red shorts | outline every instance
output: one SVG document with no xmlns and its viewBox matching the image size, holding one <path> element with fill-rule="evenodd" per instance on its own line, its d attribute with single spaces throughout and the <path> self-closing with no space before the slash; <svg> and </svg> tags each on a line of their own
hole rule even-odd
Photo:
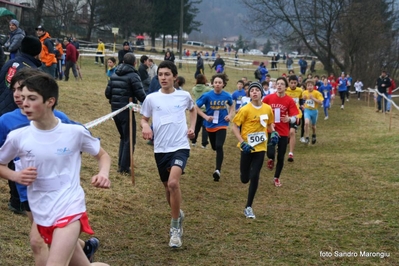
<svg viewBox="0 0 399 266">
<path fill-rule="evenodd" d="M 80 220 L 81 226 L 81 232 L 84 232 L 91 235 L 95 233 L 94 232 L 90 226 L 88 221 L 88 217 L 86 212 L 85 212 L 59 219 L 53 226 L 46 227 L 44 226 L 37 225 L 39 233 L 44 240 L 46 244 L 51 244 L 52 242 L 53 231 L 57 228 L 62 228 L 73 222 L 77 220 Z"/>
</svg>

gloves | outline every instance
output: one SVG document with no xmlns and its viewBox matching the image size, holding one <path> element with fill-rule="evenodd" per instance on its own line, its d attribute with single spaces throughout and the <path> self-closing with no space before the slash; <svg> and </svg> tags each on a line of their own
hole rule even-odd
<svg viewBox="0 0 399 266">
<path fill-rule="evenodd" d="M 240 145 L 241 148 L 244 153 L 251 153 L 249 152 L 256 150 L 246 142 L 244 140 Z"/>
<path fill-rule="evenodd" d="M 271 146 L 275 146 L 278 142 L 280 137 L 278 133 L 279 132 L 273 131 L 270 136 L 270 143 L 267 145 Z"/>
</svg>

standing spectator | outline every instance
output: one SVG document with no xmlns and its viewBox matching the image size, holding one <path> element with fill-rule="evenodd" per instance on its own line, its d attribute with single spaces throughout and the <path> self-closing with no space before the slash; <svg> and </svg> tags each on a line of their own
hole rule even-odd
<svg viewBox="0 0 399 266">
<path fill-rule="evenodd" d="M 108 65 L 107 74 L 108 80 L 109 80 L 111 76 L 115 73 L 116 65 L 116 59 L 113 57 L 111 57 L 107 59 L 107 67 Z"/>
<path fill-rule="evenodd" d="M 201 52 L 200 52 L 197 54 L 197 58 L 196 71 L 194 75 L 194 79 L 195 78 L 200 74 L 204 74 L 204 64 L 201 54 Z"/>
<path fill-rule="evenodd" d="M 177 67 L 170 61 L 165 60 L 159 64 L 158 72 L 161 88 L 159 93 L 151 93 L 143 103 L 141 110 L 142 117 L 141 122 L 143 138 L 147 140 L 154 139 L 154 153 L 159 175 L 165 189 L 166 198 L 171 210 L 171 218 L 169 234 L 170 238 L 169 247 L 176 248 L 181 247 L 182 243 L 184 213 L 181 209 L 182 195 L 180 187 L 180 180 L 185 168 L 190 152 L 190 147 L 188 138 L 192 139 L 194 136 L 194 130 L 196 119 L 196 111 L 193 100 L 188 92 L 180 90 L 176 90 L 173 86 L 174 81 L 177 77 Z M 189 118 L 190 122 L 190 128 L 186 123 L 186 109 L 190 112 Z M 153 127 L 151 128 L 149 122 L 151 117 L 153 122 Z"/>
<path fill-rule="evenodd" d="M 259 65 L 259 69 L 261 76 L 261 77 L 259 81 L 261 83 L 266 80 L 266 76 L 268 73 L 268 69 L 267 69 L 265 64 L 263 63 L 265 62 L 261 62 L 260 67 Z"/>
<path fill-rule="evenodd" d="M 287 56 L 286 65 L 287 66 L 287 70 L 292 70 L 293 59 L 291 57 Z M 290 72 L 289 75 L 291 75 Z"/>
<path fill-rule="evenodd" d="M 387 101 L 384 97 L 384 102 L 385 110 L 382 110 L 382 109 L 381 105 L 381 101 L 383 97 L 383 96 L 379 95 L 382 94 L 386 96 L 387 98 L 387 91 L 391 84 L 390 78 L 388 77 L 385 70 L 383 70 L 380 77 L 378 78 L 376 83 L 378 91 L 380 94 L 378 94 L 377 98 L 377 102 L 378 108 L 376 111 L 376 112 L 383 111 L 381 112 L 386 112 L 387 108 Z"/>
<path fill-rule="evenodd" d="M 357 93 L 358 99 L 359 101 L 360 99 L 360 95 L 362 91 L 363 84 L 360 79 L 357 79 L 357 80 L 354 85 L 356 93 Z"/>
<path fill-rule="evenodd" d="M 273 70 L 277 70 L 277 62 L 276 55 L 273 55 L 271 59 L 271 69 Z"/>
<path fill-rule="evenodd" d="M 146 94 L 148 94 L 148 91 L 151 80 L 148 73 L 149 63 L 148 58 L 149 60 L 148 56 L 144 55 L 140 57 L 140 63 L 141 63 L 138 70 L 139 75 L 141 79 L 142 84 Z"/>
<path fill-rule="evenodd" d="M 236 50 L 235 53 L 235 67 L 236 67 L 239 65 L 238 60 L 238 56 L 239 58 L 238 54 L 238 50 Z"/>
<path fill-rule="evenodd" d="M 77 37 L 73 37 L 71 43 L 71 45 L 72 43 L 79 52 L 80 45 L 76 38 Z"/>
<path fill-rule="evenodd" d="M 15 58 L 8 61 L 2 68 L 0 72 L 0 116 L 6 113 L 14 110 L 18 108 L 14 100 L 12 91 L 10 87 L 11 80 L 15 73 L 26 67 L 33 68 L 38 68 L 42 65 L 41 61 L 35 58 L 42 52 L 42 45 L 38 38 L 31 36 L 26 36 L 21 43 L 21 52 Z M 15 182 L 9 181 L 10 193 L 10 199 L 8 204 L 8 208 L 15 213 L 21 214 L 25 212 L 21 205 Z M 14 164 L 12 160 L 8 165 L 10 169 L 14 169 Z"/>
<path fill-rule="evenodd" d="M 224 61 L 221 57 L 220 59 L 220 54 L 217 54 L 216 57 L 216 59 L 211 67 L 211 69 L 215 68 L 217 74 L 218 73 L 223 73 L 224 71 L 225 62 Z"/>
<path fill-rule="evenodd" d="M 173 52 L 168 48 L 165 54 L 164 59 L 165 60 L 170 61 L 174 63 L 175 61 L 175 56 Z"/>
<path fill-rule="evenodd" d="M 22 40 L 25 36 L 25 32 L 20 28 L 19 27 L 19 21 L 15 19 L 12 19 L 9 23 L 9 28 L 10 30 L 9 37 L 5 44 L 4 43 L 4 47 L 10 54 L 10 59 L 13 59 L 19 51 L 21 44 Z"/>
<path fill-rule="evenodd" d="M 62 80 L 63 78 L 62 61 L 63 63 L 64 55 L 63 47 L 62 45 L 58 39 L 55 39 L 55 52 L 57 61 L 57 65 L 55 75 L 55 79 L 57 79 Z"/>
<path fill-rule="evenodd" d="M 140 102 L 144 101 L 146 96 L 139 76 L 137 71 L 134 67 L 136 63 L 136 58 L 133 53 L 127 53 L 123 59 L 123 63 L 117 66 L 115 71 L 115 75 L 112 75 L 106 89 L 105 94 L 111 105 L 111 110 L 115 111 L 125 106 L 129 103 L 129 98 L 137 98 Z M 133 148 L 136 142 L 136 123 L 134 117 L 133 118 L 132 128 L 129 128 L 129 108 L 114 116 L 114 121 L 120 136 L 118 166 L 118 173 L 128 174 L 131 170 L 130 167 L 131 157 L 134 154 L 130 154 L 130 135 L 133 134 Z"/>
<path fill-rule="evenodd" d="M 388 99 L 387 104 L 387 112 L 390 112 L 391 108 L 391 102 L 393 90 L 397 87 L 396 86 L 394 79 L 392 79 L 389 75 L 389 74 L 386 75 L 390 78 L 391 84 L 391 85 L 388 89 L 387 93 L 389 101 Z"/>
<path fill-rule="evenodd" d="M 76 68 L 76 64 L 78 56 L 78 53 L 76 47 L 71 43 L 70 43 L 68 39 L 64 39 L 64 44 L 66 48 L 65 67 L 65 74 L 64 72 L 65 77 L 65 81 L 68 81 L 69 79 L 69 73 L 71 67 L 75 80 L 78 80 L 78 74 Z"/>
<path fill-rule="evenodd" d="M 300 71 L 302 75 L 305 75 L 306 73 L 307 68 L 308 64 L 306 60 L 304 58 L 300 58 L 298 62 L 300 66 Z"/>
<path fill-rule="evenodd" d="M 195 135 L 193 139 L 191 140 L 192 144 L 192 146 L 196 146 L 198 135 L 202 127 L 202 147 L 204 150 L 209 143 L 208 140 L 208 133 L 205 128 L 204 124 L 204 120 L 203 117 L 198 114 L 197 115 L 197 116 L 195 128 Z M 192 88 L 192 92 L 194 96 L 194 100 L 197 101 L 203 94 L 212 90 L 211 88 L 206 85 L 207 81 L 206 77 L 204 75 L 200 74 L 196 76 L 196 85 Z M 206 107 L 202 106 L 200 107 L 203 112 L 204 112 Z"/>
<path fill-rule="evenodd" d="M 95 57 L 95 64 L 98 64 L 98 60 L 100 57 L 101 63 L 100 67 L 101 66 L 105 65 L 104 64 L 105 45 L 104 44 L 102 40 L 103 39 L 98 39 L 98 45 L 97 47 L 96 54 L 99 55 Z"/>
<path fill-rule="evenodd" d="M 154 59 L 149 58 L 148 60 L 149 66 L 149 71 L 148 69 L 149 76 L 151 80 L 156 76 L 157 76 L 157 71 L 158 67 L 156 63 L 152 60 Z"/>
<path fill-rule="evenodd" d="M 123 43 L 123 47 L 122 49 L 118 51 L 118 65 L 122 63 L 123 63 L 123 58 L 126 53 L 133 53 L 132 48 L 131 50 L 130 43 L 126 41 Z"/>
<path fill-rule="evenodd" d="M 55 54 L 54 44 L 51 39 L 51 37 L 48 32 L 47 33 L 45 29 L 43 26 L 39 25 L 36 29 L 37 36 L 38 36 L 42 44 L 42 50 L 40 55 L 40 59 L 42 63 L 41 70 L 49 74 L 53 77 L 55 77 L 55 75 L 57 60 Z"/>
<path fill-rule="evenodd" d="M 315 57 L 312 57 L 312 59 L 310 69 L 311 73 L 317 72 L 316 71 L 315 69 L 316 63 Z"/>
</svg>

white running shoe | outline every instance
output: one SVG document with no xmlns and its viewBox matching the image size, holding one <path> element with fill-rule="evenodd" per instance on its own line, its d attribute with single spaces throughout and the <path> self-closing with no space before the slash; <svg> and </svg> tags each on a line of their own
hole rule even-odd
<svg viewBox="0 0 399 266">
<path fill-rule="evenodd" d="M 301 137 L 300 140 L 301 143 L 305 143 L 306 141 L 304 137 Z"/>
<path fill-rule="evenodd" d="M 179 229 L 172 227 L 170 229 L 170 236 L 169 247 L 173 248 L 177 248 L 182 246 L 181 234 L 180 229 Z"/>
<path fill-rule="evenodd" d="M 343 110 L 344 109 L 344 105 L 341 105 L 341 109 Z"/>
<path fill-rule="evenodd" d="M 323 119 L 326 120 L 330 117 L 327 116 Z"/>
<path fill-rule="evenodd" d="M 248 206 L 248 208 L 247 206 L 244 210 L 244 214 L 246 217 L 247 218 L 255 219 L 256 218 L 253 212 L 253 209 L 252 208 Z"/>
</svg>

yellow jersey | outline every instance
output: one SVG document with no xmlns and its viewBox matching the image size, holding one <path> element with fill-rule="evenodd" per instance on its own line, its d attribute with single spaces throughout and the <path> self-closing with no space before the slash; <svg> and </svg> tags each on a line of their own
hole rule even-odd
<svg viewBox="0 0 399 266">
<path fill-rule="evenodd" d="M 285 93 L 292 98 L 295 102 L 297 106 L 299 111 L 298 118 L 302 118 L 302 112 L 300 108 L 300 100 L 301 100 L 304 98 L 302 97 L 303 93 L 303 89 L 299 87 L 296 87 L 295 90 L 290 89 L 292 88 L 287 88 Z"/>
<path fill-rule="evenodd" d="M 244 140 L 256 150 L 252 151 L 253 152 L 267 151 L 267 139 L 268 135 L 267 130 L 267 126 L 274 122 L 274 117 L 272 108 L 268 104 L 262 103 L 262 105 L 258 107 L 255 106 L 251 103 L 249 103 L 239 109 L 232 122 L 241 128 L 241 136 Z M 240 143 L 238 143 L 237 147 L 240 147 Z"/>
<path fill-rule="evenodd" d="M 310 99 L 310 95 L 311 95 L 316 99 L 322 101 L 324 100 L 323 96 L 319 91 L 315 90 L 314 89 L 311 93 L 307 90 L 306 89 L 303 93 L 303 100 L 305 101 L 304 106 L 305 109 L 315 110 L 318 109 L 318 108 L 320 104 Z"/>
</svg>

